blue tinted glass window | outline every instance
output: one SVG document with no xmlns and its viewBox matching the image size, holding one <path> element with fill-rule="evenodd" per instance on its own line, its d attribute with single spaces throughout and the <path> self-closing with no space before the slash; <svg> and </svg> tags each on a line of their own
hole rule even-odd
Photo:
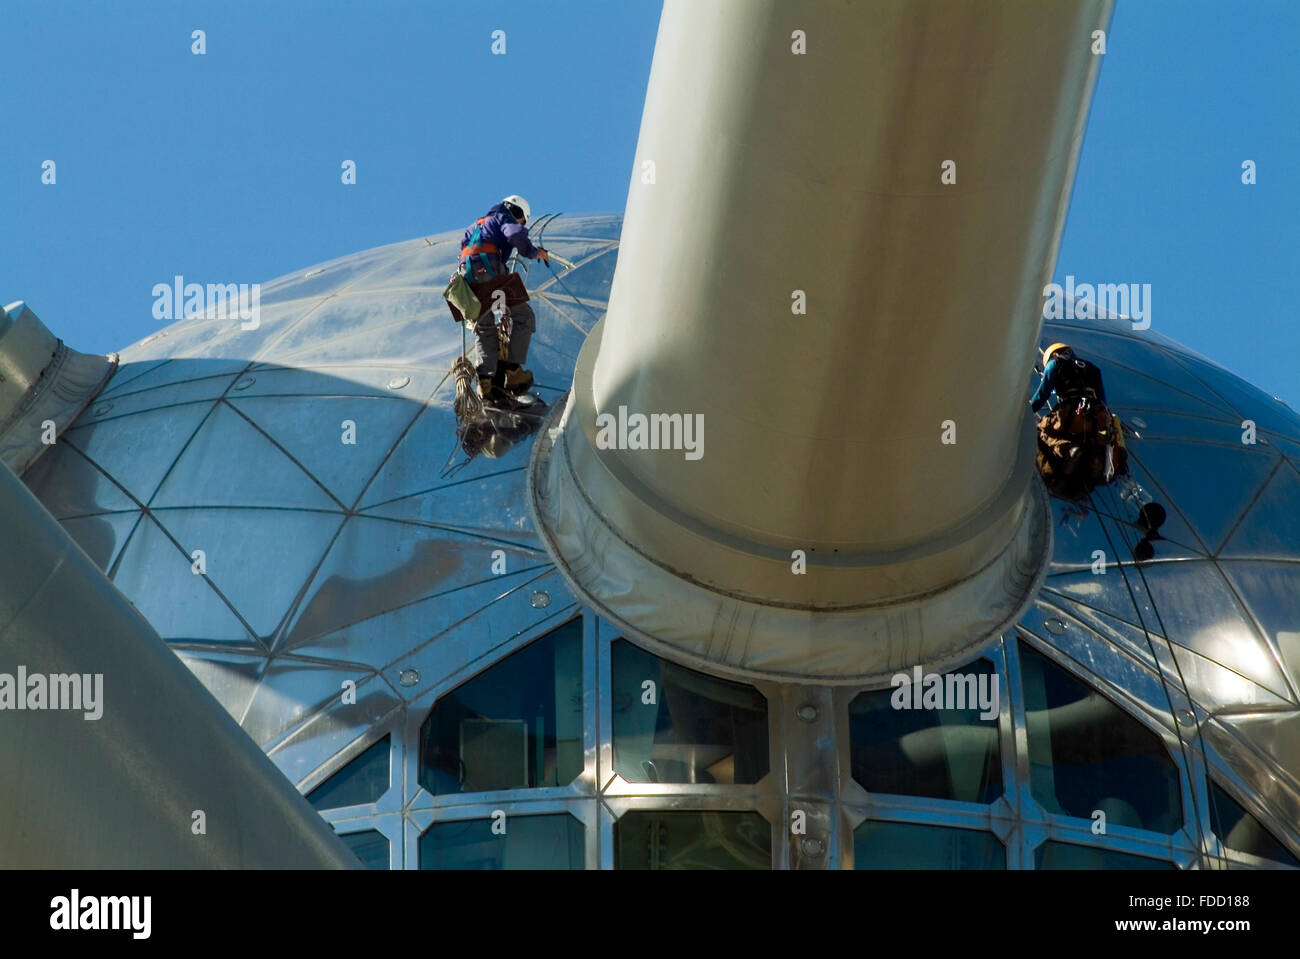
<svg viewBox="0 0 1300 959">
<path fill-rule="evenodd" d="M 433 794 L 441 794 L 566 785 L 581 773 L 584 759 L 583 742 L 582 622 L 579 617 L 526 646 L 439 699 L 422 728 L 420 783 Z"/>
<path fill-rule="evenodd" d="M 1060 869 L 1067 870 L 1171 870 L 1175 868 L 1174 864 L 1166 860 L 1123 853 L 1101 848 L 1047 840 L 1035 850 L 1035 868 L 1042 870 Z"/>
<path fill-rule="evenodd" d="M 435 823 L 421 837 L 419 843 L 420 868 L 427 870 L 456 869 L 479 870 L 517 869 L 567 870 L 584 868 L 584 827 L 577 819 L 566 813 L 539 815 L 515 815 L 502 817 Z"/>
<path fill-rule="evenodd" d="M 995 870 L 1007 868 L 1005 847 L 993 834 L 985 831 L 896 822 L 866 821 L 854 830 L 854 869 L 972 869 Z"/>
<path fill-rule="evenodd" d="M 752 686 L 703 674 L 663 660 L 621 639 L 611 644 L 614 769 L 628 782 L 671 783 L 753 784 L 769 770 L 767 699 Z"/>
<path fill-rule="evenodd" d="M 1003 793 L 997 711 L 1001 698 L 1000 678 L 988 660 L 979 660 L 933 681 L 859 694 L 849 706 L 851 767 L 854 779 L 870 792 L 913 795 L 988 804 Z M 926 702 L 962 708 L 925 708 Z M 940 696 L 927 698 L 938 680 Z"/>
<path fill-rule="evenodd" d="M 1210 783 L 1210 809 L 1212 829 L 1226 848 L 1295 867 L 1300 867 L 1300 862 L 1253 816 L 1216 784 Z"/>
<path fill-rule="evenodd" d="M 341 840 L 347 845 L 367 869 L 376 870 L 388 870 L 390 866 L 390 852 L 388 839 L 377 830 L 366 830 L 358 832 L 339 835 Z"/>
<path fill-rule="evenodd" d="M 756 812 L 704 811 L 656 811 L 629 811 L 614 824 L 615 869 L 652 870 L 716 869 L 735 870 L 766 870 L 771 868 L 771 825 Z"/>
<path fill-rule="evenodd" d="M 330 809 L 376 802 L 390 786 L 390 736 L 385 736 L 307 794 L 308 801 L 317 809 Z"/>
<path fill-rule="evenodd" d="M 1091 820 L 1099 810 L 1108 823 L 1170 834 L 1182 825 L 1179 772 L 1157 735 L 1090 687 L 1024 643 L 1019 644 L 1023 680 L 1032 794 L 1049 812 Z"/>
</svg>

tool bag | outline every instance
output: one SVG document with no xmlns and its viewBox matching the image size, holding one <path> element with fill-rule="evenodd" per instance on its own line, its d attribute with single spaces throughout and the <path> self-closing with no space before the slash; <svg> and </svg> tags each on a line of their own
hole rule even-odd
<svg viewBox="0 0 1300 959">
<path fill-rule="evenodd" d="M 456 322 L 468 321 L 472 323 L 477 320 L 481 312 L 481 306 L 479 298 L 467 281 L 463 273 L 458 269 L 452 276 L 444 292 L 444 297 L 447 302 Z"/>
<path fill-rule="evenodd" d="M 1095 486 L 1108 484 L 1128 473 L 1127 450 L 1123 443 L 1120 420 L 1104 404 L 1090 397 L 1071 397 L 1054 411 L 1038 421 L 1037 466 L 1050 491 L 1068 498 L 1077 498 L 1087 495 Z"/>
</svg>

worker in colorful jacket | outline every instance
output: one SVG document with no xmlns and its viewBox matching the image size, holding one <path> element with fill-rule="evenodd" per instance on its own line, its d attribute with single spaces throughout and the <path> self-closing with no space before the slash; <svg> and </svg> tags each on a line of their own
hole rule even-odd
<svg viewBox="0 0 1300 959">
<path fill-rule="evenodd" d="M 483 308 L 474 328 L 481 356 L 477 367 L 481 393 L 485 399 L 501 399 L 502 392 L 516 396 L 526 392 L 534 385 L 532 373 L 523 368 L 532 334 L 535 330 L 535 317 L 521 276 L 505 268 L 512 251 L 523 257 L 548 261 L 548 251 L 532 244 L 526 225 L 531 212 L 528 202 L 521 196 L 511 195 L 495 205 L 466 230 L 461 244 L 460 267 Z M 500 340 L 493 311 L 503 303 L 509 315 L 508 359 L 499 362 Z"/>
</svg>

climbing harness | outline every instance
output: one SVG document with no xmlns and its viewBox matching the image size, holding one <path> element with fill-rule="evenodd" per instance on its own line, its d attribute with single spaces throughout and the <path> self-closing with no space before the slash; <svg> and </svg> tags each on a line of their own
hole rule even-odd
<svg viewBox="0 0 1300 959">
<path fill-rule="evenodd" d="M 479 273 L 483 274 L 482 279 L 491 279 L 500 275 L 493 263 L 493 259 L 500 263 L 500 249 L 495 245 L 482 239 L 483 225 L 492 215 L 486 215 L 477 219 L 466 246 L 461 250 L 459 259 L 467 275 L 479 278 Z M 477 267 L 473 261 L 477 258 L 478 262 Z"/>
</svg>

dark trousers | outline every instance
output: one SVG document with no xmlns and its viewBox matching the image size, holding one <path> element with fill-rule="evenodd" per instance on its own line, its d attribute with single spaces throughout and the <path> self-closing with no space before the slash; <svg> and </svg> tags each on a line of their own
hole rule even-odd
<svg viewBox="0 0 1300 959">
<path fill-rule="evenodd" d="M 530 340 L 535 328 L 535 315 L 529 303 L 524 302 L 508 308 L 510 320 L 510 330 L 507 363 L 520 367 L 526 362 Z M 500 344 L 494 313 L 485 310 L 474 326 L 476 340 L 481 355 L 477 367 L 480 376 L 493 376 L 497 370 Z"/>
<path fill-rule="evenodd" d="M 510 333 L 507 364 L 522 366 L 526 361 L 530 342 L 535 329 L 536 322 L 522 278 L 517 273 L 507 273 L 488 280 L 471 283 L 471 288 L 479 299 L 482 311 L 474 327 L 476 340 L 480 353 L 477 369 L 480 376 L 492 376 L 497 372 L 500 343 L 493 310 L 504 308 L 510 315 Z"/>
</svg>

